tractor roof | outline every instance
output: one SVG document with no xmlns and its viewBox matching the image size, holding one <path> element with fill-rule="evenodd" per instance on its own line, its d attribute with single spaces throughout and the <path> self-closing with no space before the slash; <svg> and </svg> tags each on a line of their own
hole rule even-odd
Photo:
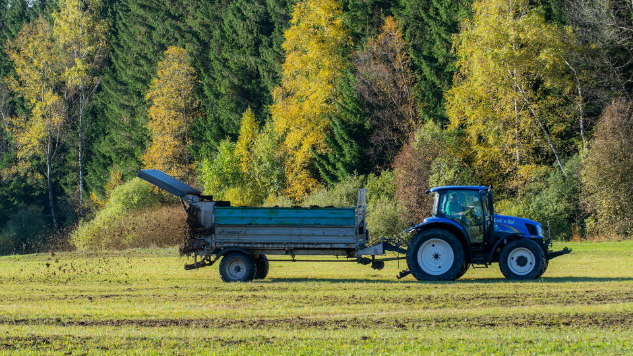
<svg viewBox="0 0 633 356">
<path fill-rule="evenodd" d="M 430 187 L 429 192 L 436 192 L 442 190 L 474 190 L 478 191 L 482 190 L 486 190 L 489 188 L 485 186 L 444 186 L 442 187 L 437 187 L 431 188 Z"/>
</svg>

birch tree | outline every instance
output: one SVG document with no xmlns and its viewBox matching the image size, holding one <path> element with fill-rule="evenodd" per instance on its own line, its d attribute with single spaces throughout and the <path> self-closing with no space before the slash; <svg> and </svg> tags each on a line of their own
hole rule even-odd
<svg viewBox="0 0 633 356">
<path fill-rule="evenodd" d="M 454 86 L 447 94 L 447 112 L 453 129 L 462 129 L 473 149 L 474 165 L 491 184 L 506 181 L 506 174 L 512 173 L 518 176 L 529 176 L 535 167 L 544 163 L 541 157 L 550 157 L 565 175 L 561 158 L 561 139 L 573 119 L 570 108 L 575 104 L 573 79 L 565 60 L 574 48 L 573 33 L 569 30 L 547 22 L 542 8 L 531 6 L 528 0 L 479 0 L 473 5 L 474 15 L 472 19 L 465 21 L 461 32 L 453 41 L 458 60 L 458 70 Z"/>
<path fill-rule="evenodd" d="M 31 110 L 30 116 L 24 117 L 12 117 L 8 119 L 15 141 L 18 162 L 14 170 L 22 173 L 31 172 L 35 168 L 36 175 L 42 174 L 30 163 L 37 158 L 45 160 L 46 166 L 43 174 L 47 179 L 48 200 L 55 231 L 59 230 L 53 194 L 53 176 L 55 172 L 53 161 L 66 136 L 68 126 L 63 99 L 57 92 L 61 83 L 60 60 L 63 56 L 55 42 L 51 28 L 43 18 L 38 18 L 31 24 L 26 24 L 15 40 L 8 43 L 6 49 L 15 66 L 15 70 L 18 80 L 12 82 L 11 88 L 23 96 Z"/>
<path fill-rule="evenodd" d="M 101 64 L 107 53 L 106 39 L 107 27 L 107 22 L 99 18 L 99 13 L 101 6 L 99 0 L 60 0 L 60 10 L 53 14 L 54 22 L 54 33 L 57 44 L 64 54 L 63 58 L 67 60 L 64 64 L 65 69 L 62 76 L 68 90 L 68 97 L 77 100 L 76 106 L 77 110 L 75 121 L 77 125 L 78 143 L 79 199 L 79 208 L 80 216 L 84 217 L 83 208 L 83 194 L 84 172 L 83 161 L 84 143 L 87 126 L 85 122 L 85 113 L 93 95 L 100 82 L 100 72 Z"/>
</svg>

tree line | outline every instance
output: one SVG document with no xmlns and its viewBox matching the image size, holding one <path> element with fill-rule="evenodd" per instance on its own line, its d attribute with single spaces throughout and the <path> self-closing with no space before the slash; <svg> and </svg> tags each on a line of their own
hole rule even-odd
<svg viewBox="0 0 633 356">
<path fill-rule="evenodd" d="M 430 186 L 461 184 L 493 185 L 499 212 L 552 222 L 555 234 L 563 238 L 631 235 L 630 189 L 631 99 L 633 10 L 626 1 L 537 0 L 477 0 L 368 0 L 224 0 L 175 3 L 162 0 L 67 0 L 45 1 L 0 0 L 0 111 L 3 120 L 0 129 L 0 247 L 3 253 L 31 251 L 71 232 L 79 224 L 87 224 L 105 207 L 114 189 L 131 180 L 140 168 L 158 168 L 235 205 L 293 205 L 315 200 L 320 191 L 366 184 L 378 184 L 383 207 L 391 207 L 394 227 L 422 219 L 431 209 L 425 192 Z"/>
</svg>

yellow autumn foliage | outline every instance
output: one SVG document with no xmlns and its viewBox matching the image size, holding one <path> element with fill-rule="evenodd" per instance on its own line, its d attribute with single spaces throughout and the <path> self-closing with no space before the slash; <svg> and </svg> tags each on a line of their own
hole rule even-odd
<svg viewBox="0 0 633 356">
<path fill-rule="evenodd" d="M 157 77 L 152 80 L 146 99 L 151 104 L 147 126 L 152 139 L 150 146 L 144 154 L 143 159 L 145 167 L 164 171 L 168 174 L 186 182 L 190 181 L 193 170 L 189 155 L 188 146 L 191 142 L 189 135 L 189 127 L 198 115 L 197 104 L 193 91 L 196 78 L 194 68 L 190 65 L 191 60 L 187 50 L 171 46 L 165 53 L 165 58 L 158 65 Z"/>
<path fill-rule="evenodd" d="M 335 110 L 334 100 L 336 96 L 336 83 L 348 65 L 343 53 L 352 43 L 344 27 L 342 5 L 336 0 L 305 0 L 294 5 L 290 28 L 284 34 L 285 40 L 283 47 L 286 53 L 286 60 L 282 67 L 281 85 L 272 91 L 274 103 L 271 108 L 275 128 L 278 133 L 285 135 L 284 150 L 291 153 L 286 163 L 287 194 L 294 198 L 299 199 L 318 185 L 317 181 L 309 174 L 307 167 L 312 156 L 311 149 L 321 152 L 325 147 L 325 135 L 328 125 L 325 116 Z"/>
<path fill-rule="evenodd" d="M 504 0 L 479 0 L 473 4 L 474 14 L 473 18 L 464 22 L 461 33 L 454 38 L 454 45 L 458 59 L 458 69 L 453 88 L 447 92 L 447 113 L 451 121 L 450 128 L 464 133 L 473 164 L 474 171 L 478 173 L 481 183 L 519 187 L 528 183 L 529 172 L 539 165 L 548 164 L 548 157 L 553 157 L 562 170 L 558 152 L 564 148 L 561 138 L 569 124 L 569 111 L 564 109 L 567 97 L 573 97 L 572 82 L 564 60 L 573 50 L 573 35 L 569 29 L 547 22 L 543 9 L 525 0 L 512 1 Z"/>
<path fill-rule="evenodd" d="M 12 90 L 23 96 L 31 110 L 31 115 L 27 117 L 13 117 L 8 120 L 12 130 L 17 148 L 17 156 L 20 161 L 27 162 L 35 156 L 46 157 L 49 163 L 62 132 L 66 127 L 66 112 L 60 95 L 55 92 L 55 86 L 60 82 L 60 58 L 62 54 L 56 44 L 50 27 L 44 18 L 39 18 L 32 23 L 26 25 L 14 41 L 7 43 L 5 49 L 14 65 L 18 80 L 9 81 Z M 28 165 L 17 165 L 23 169 L 31 169 Z"/>
<path fill-rule="evenodd" d="M 249 107 L 243 114 L 238 140 L 235 147 L 235 154 L 239 161 L 240 168 L 243 172 L 247 172 L 252 161 L 253 151 L 255 147 L 257 137 L 259 130 L 259 126 L 251 108 Z"/>
</svg>

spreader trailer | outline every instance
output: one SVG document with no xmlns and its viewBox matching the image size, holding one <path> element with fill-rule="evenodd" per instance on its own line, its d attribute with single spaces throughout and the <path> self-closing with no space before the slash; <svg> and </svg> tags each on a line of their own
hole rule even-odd
<svg viewBox="0 0 633 356">
<path fill-rule="evenodd" d="M 547 237 L 540 223 L 526 219 L 494 214 L 492 188 L 481 186 L 453 186 L 433 188 L 426 193 L 436 195 L 432 216 L 406 230 L 411 235 L 408 243 L 384 239 L 374 245 L 370 244 L 366 220 L 366 189 L 359 190 L 356 207 L 232 207 L 228 201 L 214 201 L 212 196 L 204 195 L 198 190 L 158 170 L 141 170 L 137 176 L 179 197 L 187 214 L 188 234 L 181 247 L 181 253 L 194 257 L 193 263 L 185 265 L 185 269 L 195 269 L 212 265 L 219 261 L 220 276 L 224 282 L 248 281 L 265 278 L 269 270 L 269 256 L 287 256 L 283 261 L 303 261 L 300 256 L 324 256 L 337 257 L 322 260 L 308 259 L 307 262 L 355 262 L 382 270 L 386 261 L 406 259 L 408 270 L 402 271 L 398 278 L 411 274 L 418 280 L 454 280 L 459 278 L 471 267 L 487 267 L 493 263 L 499 263 L 502 272 L 507 279 L 538 279 L 546 270 L 551 259 L 572 252 L 568 248 L 555 252 L 549 251 L 552 241 L 548 230 Z M 386 258 L 387 251 L 400 255 Z"/>
</svg>

